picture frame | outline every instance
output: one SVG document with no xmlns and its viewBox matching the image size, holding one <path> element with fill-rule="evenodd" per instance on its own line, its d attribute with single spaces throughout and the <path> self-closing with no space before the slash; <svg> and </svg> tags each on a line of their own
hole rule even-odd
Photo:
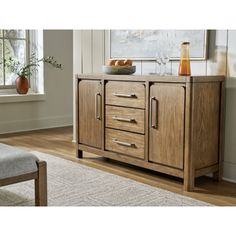
<svg viewBox="0 0 236 236">
<path fill-rule="evenodd" d="M 156 56 L 158 52 L 165 51 L 165 53 L 168 53 L 171 61 L 176 61 L 180 60 L 180 51 L 181 43 L 186 41 L 190 42 L 190 60 L 206 60 L 208 55 L 208 30 L 109 30 L 109 59 L 122 59 L 128 58 L 134 60 L 143 60 L 152 61 L 156 60 Z"/>
</svg>

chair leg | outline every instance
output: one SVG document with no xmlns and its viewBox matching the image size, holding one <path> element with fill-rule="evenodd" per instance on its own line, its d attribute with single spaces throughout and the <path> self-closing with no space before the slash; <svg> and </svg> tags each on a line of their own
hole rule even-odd
<svg viewBox="0 0 236 236">
<path fill-rule="evenodd" d="M 38 164 L 38 177 L 39 178 L 35 179 L 35 205 L 38 206 L 47 206 L 47 166 L 45 161 L 40 161 L 36 164 Z"/>
</svg>

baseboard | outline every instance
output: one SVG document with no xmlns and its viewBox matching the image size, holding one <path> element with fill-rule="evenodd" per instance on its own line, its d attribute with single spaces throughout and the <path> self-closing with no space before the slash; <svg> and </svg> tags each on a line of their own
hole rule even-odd
<svg viewBox="0 0 236 236">
<path fill-rule="evenodd" d="M 236 163 L 229 162 L 225 161 L 224 163 L 223 178 L 225 180 L 231 182 L 236 183 Z"/>
<path fill-rule="evenodd" d="M 51 128 L 60 127 L 71 126 L 73 123 L 72 119 L 73 120 L 72 116 L 52 116 L 54 117 L 49 117 L 37 119 L 25 120 L 21 120 L 6 122 L 1 122 L 0 125 L 0 134 L 12 133 L 19 132 L 35 130 Z"/>
<path fill-rule="evenodd" d="M 228 182 L 235 183 L 236 183 L 236 180 L 234 180 L 223 177 L 222 179 Z"/>
</svg>

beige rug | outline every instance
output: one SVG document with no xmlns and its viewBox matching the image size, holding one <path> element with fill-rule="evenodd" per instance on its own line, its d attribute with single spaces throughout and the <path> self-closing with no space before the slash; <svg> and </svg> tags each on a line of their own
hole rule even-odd
<svg viewBox="0 0 236 236">
<path fill-rule="evenodd" d="M 122 177 L 89 167 L 70 161 L 40 152 L 32 152 L 39 157 L 39 159 L 47 161 L 48 167 L 48 194 L 49 206 L 211 206 L 210 204 L 187 197 L 164 190 Z M 34 205 L 34 182 L 31 181 L 0 188 L 0 206 L 30 206 Z"/>
</svg>

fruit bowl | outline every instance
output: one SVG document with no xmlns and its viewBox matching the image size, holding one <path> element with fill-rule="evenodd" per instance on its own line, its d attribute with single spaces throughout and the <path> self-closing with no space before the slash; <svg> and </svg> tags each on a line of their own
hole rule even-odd
<svg viewBox="0 0 236 236">
<path fill-rule="evenodd" d="M 136 66 L 110 66 L 104 65 L 103 68 L 102 67 L 104 73 L 109 74 L 114 74 L 125 75 L 129 75 L 135 73 L 136 69 Z"/>
</svg>

